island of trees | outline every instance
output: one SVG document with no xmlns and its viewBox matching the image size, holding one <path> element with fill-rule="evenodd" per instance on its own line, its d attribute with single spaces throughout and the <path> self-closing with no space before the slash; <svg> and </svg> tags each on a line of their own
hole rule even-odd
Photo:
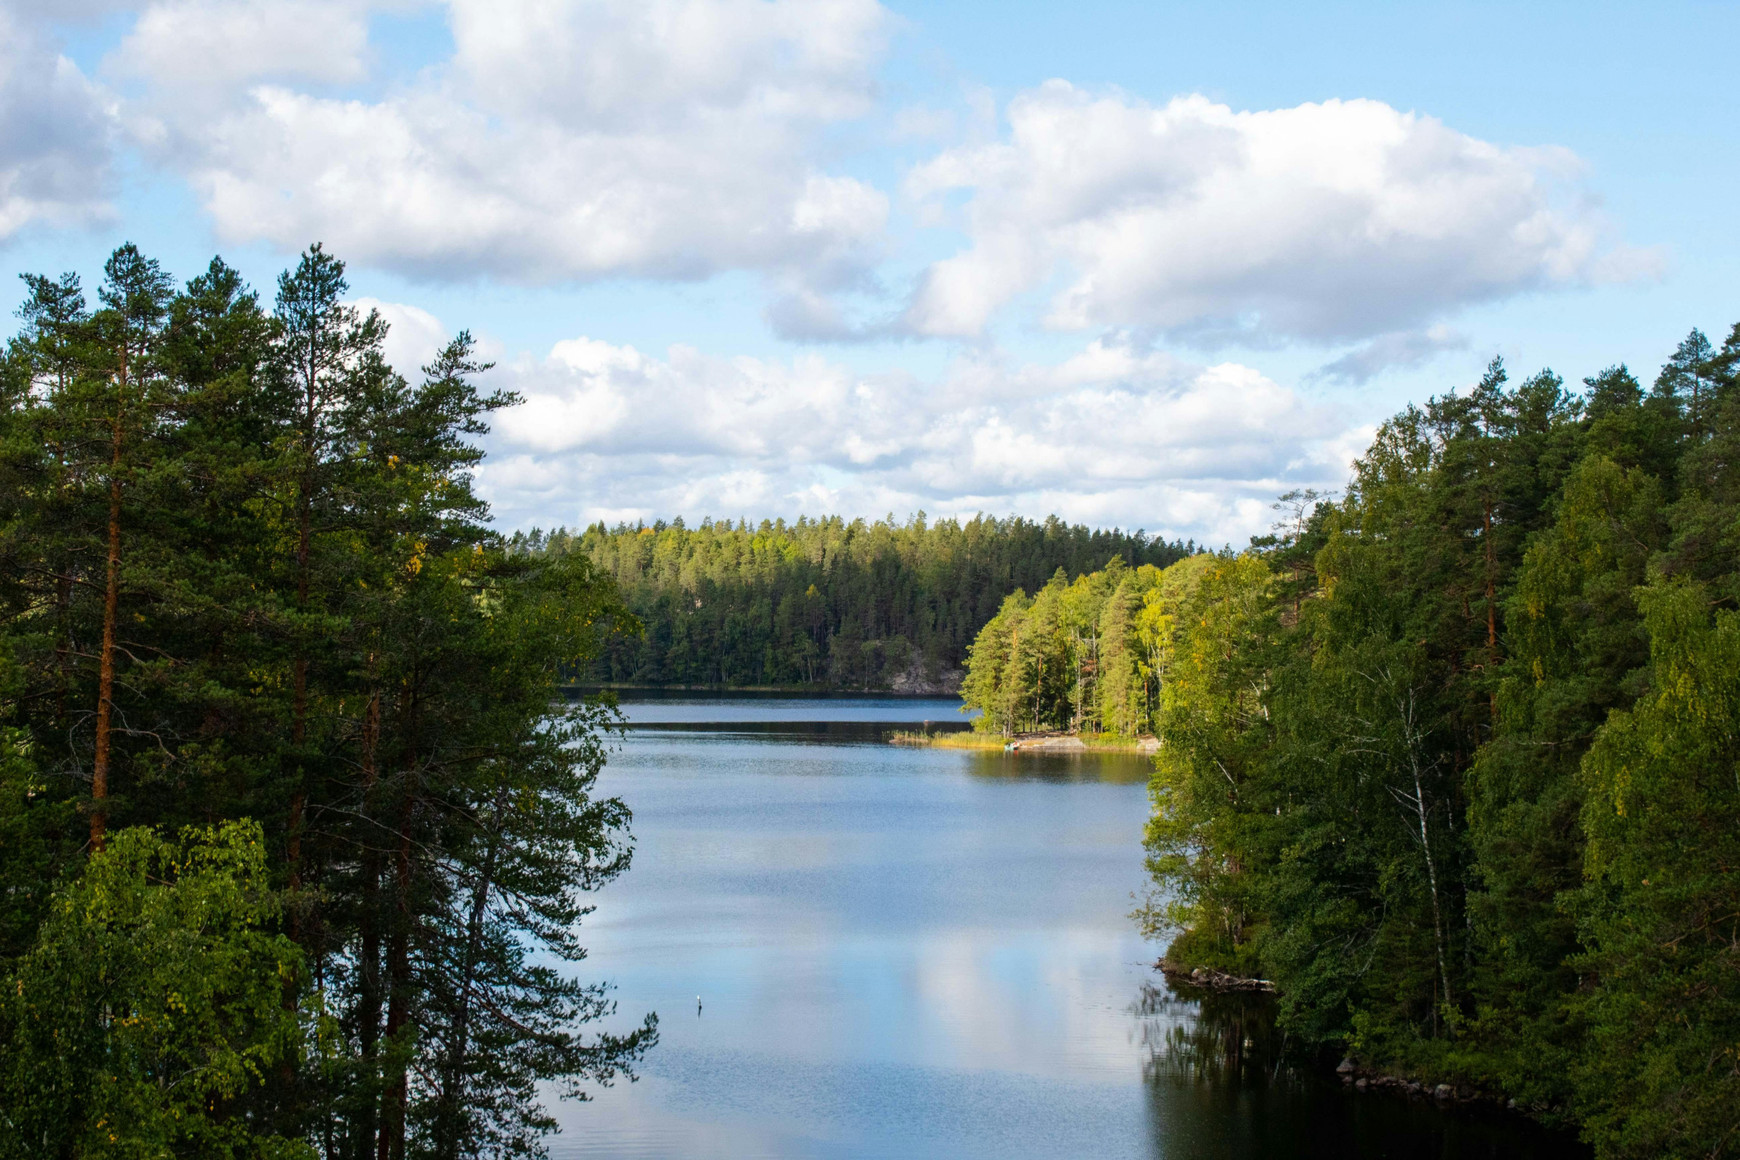
<svg viewBox="0 0 1740 1160">
<path fill-rule="evenodd" d="M 603 631 L 632 621 L 585 555 L 527 555 L 492 534 L 470 482 L 487 416 L 514 399 L 480 391 L 470 336 L 455 336 L 412 385 L 382 359 L 383 322 L 345 306 L 343 265 L 316 246 L 280 279 L 270 309 L 220 260 L 181 287 L 131 245 L 112 254 L 92 303 L 76 277 L 29 276 L 21 327 L 0 360 L 0 1157 L 365 1157 L 533 1155 L 551 1122 L 539 1094 L 615 1077 L 653 1042 L 652 1020 L 623 1034 L 586 1034 L 585 1024 L 611 1010 L 605 990 L 570 973 L 587 893 L 623 871 L 629 860 L 627 809 L 591 793 L 604 753 L 605 709 L 559 706 L 558 681 L 594 660 Z"/>
<path fill-rule="evenodd" d="M 1513 387 L 1496 359 L 1475 388 L 1410 407 L 1383 425 L 1341 497 L 1285 496 L 1281 525 L 1240 554 L 1199 555 L 1163 569 L 1113 567 L 1010 596 L 972 645 L 965 694 L 995 730 L 1156 731 L 1161 737 L 1146 841 L 1156 890 L 1138 916 L 1175 964 L 1274 982 L 1283 1030 L 1293 1042 L 1369 1069 L 1500 1098 L 1546 1119 L 1578 1125 L 1601 1157 L 1713 1157 L 1740 1154 L 1740 325 L 1719 349 L 1693 331 L 1646 390 L 1623 365 L 1596 374 L 1575 394 L 1548 370 Z"/>
<path fill-rule="evenodd" d="M 1062 567 L 1030 598 L 1023 588 L 1010 593 L 970 646 L 961 694 L 965 708 L 979 711 L 973 722 L 976 731 L 1010 737 L 1025 733 L 1062 732 L 1127 740 L 1158 735 L 1163 677 L 1170 665 L 1179 603 L 1218 557 L 1194 553 L 1165 568 L 1147 564 L 1131 569 L 1114 556 L 1102 570 L 1069 579 Z"/>
</svg>

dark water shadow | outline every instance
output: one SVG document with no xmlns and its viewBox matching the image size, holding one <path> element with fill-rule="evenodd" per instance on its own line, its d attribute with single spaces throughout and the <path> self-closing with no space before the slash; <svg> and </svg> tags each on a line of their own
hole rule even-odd
<svg viewBox="0 0 1740 1160">
<path fill-rule="evenodd" d="M 761 742 L 793 742 L 813 744 L 889 744 L 895 732 L 915 730 L 919 723 L 910 724 L 869 721 L 796 720 L 792 721 L 629 721 L 626 726 L 630 732 L 638 734 L 676 734 Z M 946 721 L 928 724 L 932 733 L 967 731 L 971 723 Z"/>
<path fill-rule="evenodd" d="M 1442 1107 L 1429 1098 L 1388 1091 L 1356 1092 L 1329 1075 L 1287 1061 L 1284 1038 L 1276 1031 L 1273 997 L 1259 994 L 1176 995 L 1162 986 L 1145 984 L 1131 1010 L 1140 1019 L 1153 1155 L 1164 1160 L 1377 1160 L 1587 1160 L 1591 1152 L 1568 1133 L 1550 1131 L 1521 1116 L 1487 1106 Z"/>
<path fill-rule="evenodd" d="M 709 686 L 686 687 L 676 686 L 612 686 L 583 683 L 560 686 L 560 693 L 571 699 L 592 697 L 604 692 L 613 693 L 622 703 L 647 702 L 684 702 L 729 704 L 737 702 L 793 701 L 814 702 L 916 702 L 942 699 L 955 700 L 952 696 L 940 693 L 905 693 L 885 691 L 815 689 L 806 687 L 776 688 L 733 688 Z"/>
<path fill-rule="evenodd" d="M 1011 753 L 1000 750 L 934 748 L 914 751 L 962 762 L 971 777 L 987 780 L 1080 783 L 1144 784 L 1153 767 L 1149 757 L 1133 753 Z M 629 721 L 626 728 L 633 735 L 651 737 L 661 736 L 739 742 L 826 745 L 890 745 L 896 732 L 917 732 L 921 725 L 871 721 L 794 720 L 790 721 Z M 921 726 L 933 735 L 971 731 L 970 721 L 929 721 Z"/>
<path fill-rule="evenodd" d="M 976 778 L 999 780 L 1032 780 L 1069 783 L 1087 783 L 1146 784 L 1152 769 L 1152 758 L 1134 753 L 1012 753 L 994 750 L 984 751 L 966 751 L 969 773 Z"/>
</svg>

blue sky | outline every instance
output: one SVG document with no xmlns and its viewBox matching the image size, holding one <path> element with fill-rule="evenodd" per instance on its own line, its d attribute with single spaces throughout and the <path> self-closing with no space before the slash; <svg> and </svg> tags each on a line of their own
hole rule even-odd
<svg viewBox="0 0 1740 1160">
<path fill-rule="evenodd" d="M 219 251 L 264 290 L 304 243 L 320 238 L 349 261 L 354 294 L 394 323 L 392 355 L 408 373 L 444 332 L 469 326 L 529 402 L 497 424 L 480 482 L 506 526 L 665 517 L 1011 513 L 1047 514 L 1235 544 L 1265 524 L 1272 495 L 1291 486 L 1334 487 L 1376 423 L 1405 402 L 1470 382 L 1494 352 L 1522 375 L 1549 364 L 1571 381 L 1623 360 L 1646 379 L 1691 325 L 1720 337 L 1740 314 L 1735 216 L 1737 75 L 1722 60 L 1740 25 L 1734 5 L 875 4 L 872 0 L 618 0 L 364 4 L 309 0 L 164 0 L 140 7 L 93 0 L 18 0 L 0 7 L 0 249 L 7 271 L 96 271 L 109 247 L 131 238 L 185 277 Z"/>
</svg>

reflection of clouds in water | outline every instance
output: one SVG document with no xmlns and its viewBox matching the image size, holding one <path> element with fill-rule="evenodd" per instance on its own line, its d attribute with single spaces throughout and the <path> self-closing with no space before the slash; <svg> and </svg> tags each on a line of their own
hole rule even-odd
<svg viewBox="0 0 1740 1160">
<path fill-rule="evenodd" d="M 820 1063 L 871 1059 L 935 1068 L 1012 1073 L 1061 1081 L 1127 1083 L 1140 1072 L 1141 1056 L 1119 997 L 1127 991 L 1140 947 L 1133 939 L 1096 932 L 1009 934 L 991 931 L 945 931 L 915 941 L 794 936 L 789 929 L 777 943 L 715 948 L 692 970 L 730 982 L 706 985 L 706 1016 L 695 1029 L 674 1025 L 672 1034 L 720 1049 L 777 1046 L 782 1054 Z"/>
<path fill-rule="evenodd" d="M 811 1154 L 814 1140 L 790 1124 L 764 1118 L 716 1116 L 711 1109 L 699 1116 L 690 1113 L 679 1082 L 650 1073 L 631 1085 L 621 1083 L 596 1093 L 585 1105 L 556 1104 L 552 1093 L 545 1106 L 554 1107 L 564 1130 L 547 1142 L 551 1160 L 577 1160 L 594 1157 L 732 1157 L 744 1160 Z"/>
<path fill-rule="evenodd" d="M 1126 918 L 1130 892 L 1142 882 L 1140 836 L 1145 803 L 1139 784 L 1027 776 L 1044 763 L 1023 761 L 1021 777 L 971 777 L 969 753 L 885 745 L 806 744 L 632 729 L 599 785 L 634 809 L 635 868 L 612 886 L 587 924 L 594 968 L 616 981 L 623 1017 L 654 1009 L 666 1017 L 643 1084 L 602 1093 L 599 1102 L 560 1113 L 570 1132 L 552 1154 L 690 1156 L 1073 1155 L 1088 1140 L 1096 1158 L 1143 1154 L 1142 1052 L 1126 1005 L 1154 956 Z M 657 707 L 667 719 L 695 715 L 691 706 Z M 864 705 L 860 717 L 911 707 Z M 704 1017 L 694 1017 L 695 994 L 704 995 Z"/>
<path fill-rule="evenodd" d="M 798 834 L 729 835 L 701 829 L 674 834 L 682 841 L 684 858 L 691 864 L 714 872 L 766 876 L 816 872 L 848 862 L 866 860 L 871 852 L 867 837 L 852 835 L 819 836 Z"/>
<path fill-rule="evenodd" d="M 1127 1082 L 1134 1062 L 1129 1021 L 1119 1002 L 1144 948 L 1137 940 L 1100 931 L 1066 930 L 1014 935 L 988 931 L 957 931 L 925 941 L 919 949 L 913 983 L 930 1061 L 942 1065 L 1003 1070 L 1061 1079 Z"/>
<path fill-rule="evenodd" d="M 583 1156 L 638 1157 L 940 1157 L 993 1160 L 1088 1155 L 1103 1160 L 1146 1160 L 1151 1155 L 1142 1138 L 1144 1111 L 1131 1085 L 1092 1084 L 1001 1071 L 929 1067 L 914 1063 L 843 1059 L 818 1063 L 793 1060 L 778 1052 L 676 1050 L 665 1053 L 659 1082 L 644 1081 L 637 1091 L 613 1092 L 591 1107 L 567 1109 L 563 1119 L 569 1130 L 551 1146 L 552 1160 Z"/>
<path fill-rule="evenodd" d="M 592 971 L 619 984 L 620 1031 L 651 1009 L 665 1017 L 641 1083 L 602 1091 L 595 1103 L 553 1109 L 568 1129 L 550 1148 L 560 1157 L 935 1157 L 999 1160 L 1077 1156 L 1119 1160 L 1300 1160 L 1300 1140 L 1343 1140 L 1325 1119 L 1348 1111 L 1338 1084 L 1326 1093 L 1308 1075 L 1258 1081 L 1271 1042 L 1234 1017 L 1249 997 L 1210 997 L 1199 1006 L 1165 991 L 1150 967 L 1154 953 L 1125 916 L 1143 879 L 1140 838 L 1147 805 L 1140 785 L 1031 775 L 1048 764 L 1022 759 L 1013 776 L 971 777 L 972 756 L 958 751 L 630 734 L 600 784 L 635 810 L 636 866 L 599 897 L 600 910 L 584 927 Z M 1367 1132 L 1375 1156 L 1420 1126 L 1411 1119 Z M 1447 1151 L 1434 1156 L 1511 1155 Z"/>
</svg>

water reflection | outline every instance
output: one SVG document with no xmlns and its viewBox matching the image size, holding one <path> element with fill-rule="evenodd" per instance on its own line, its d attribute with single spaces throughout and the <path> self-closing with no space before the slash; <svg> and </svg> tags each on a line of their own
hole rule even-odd
<svg viewBox="0 0 1740 1160">
<path fill-rule="evenodd" d="M 1180 998 L 1160 982 L 1143 982 L 1131 1011 L 1141 1023 L 1140 1040 L 1145 1051 L 1141 1063 L 1144 1080 L 1150 1084 L 1166 1082 L 1242 1090 L 1265 1087 L 1280 1078 L 1284 1063 L 1282 1038 L 1276 1028 L 1273 996 L 1259 993 L 1201 993 L 1195 997 Z"/>
<path fill-rule="evenodd" d="M 888 745 L 894 733 L 905 727 L 897 723 L 869 721 L 757 720 L 714 722 L 655 720 L 630 720 L 629 728 L 633 733 L 642 735 L 685 734 L 770 742 Z M 924 722 L 935 732 L 961 732 L 971 729 L 968 723 L 947 722 L 940 725 Z"/>
<path fill-rule="evenodd" d="M 1400 1118 L 1385 1126 L 1377 1097 L 1353 1104 L 1340 1090 L 1272 1066 L 1277 1044 L 1254 998 L 1172 995 L 1151 968 L 1155 953 L 1126 917 L 1143 882 L 1146 760 L 1125 754 L 1015 754 L 887 745 L 887 731 L 943 716 L 924 701 L 797 702 L 769 697 L 741 704 L 694 698 L 624 706 L 634 724 L 600 782 L 634 809 L 635 867 L 603 893 L 582 934 L 590 971 L 615 983 L 623 1030 L 651 1009 L 661 1015 L 661 1039 L 638 1082 L 598 1093 L 596 1103 L 555 1109 L 566 1131 L 550 1143 L 553 1157 L 983 1157 L 987 1160 L 1088 1156 L 1098 1160 L 1196 1160 L 1432 1154 L 1446 1160 L 1548 1152 L 1470 1151 L 1428 1122 L 1436 1110 L 1391 1100 Z M 1398 1141 L 1433 1140 L 1438 1152 L 1397 1151 Z"/>
<path fill-rule="evenodd" d="M 1149 758 L 1132 753 L 1011 753 L 993 751 L 965 751 L 963 764 L 970 775 L 976 778 L 996 780 L 1037 781 L 1064 783 L 1104 783 L 1124 785 L 1146 785 L 1152 766 Z"/>
<path fill-rule="evenodd" d="M 1589 1154 L 1576 1140 L 1494 1108 L 1443 1108 L 1430 1099 L 1391 1091 L 1353 1092 L 1314 1068 L 1297 1066 L 1286 1057 L 1286 1038 L 1277 1031 L 1273 996 L 1252 993 L 1170 992 L 1163 983 L 1144 983 L 1131 1011 L 1142 1023 L 1142 1072 L 1149 1094 L 1149 1128 L 1156 1160 L 1305 1160 L 1382 1157 L 1403 1160 L 1586 1160 Z"/>
<path fill-rule="evenodd" d="M 623 694 L 620 706 L 630 724 L 673 723 L 717 724 L 730 723 L 811 721 L 816 722 L 864 722 L 896 724 L 909 729 L 925 723 L 966 723 L 978 713 L 962 714 L 958 699 L 931 697 L 868 697 L 861 695 L 840 695 L 823 698 L 799 698 L 786 694 L 712 695 L 684 691 L 655 697 Z"/>
</svg>

